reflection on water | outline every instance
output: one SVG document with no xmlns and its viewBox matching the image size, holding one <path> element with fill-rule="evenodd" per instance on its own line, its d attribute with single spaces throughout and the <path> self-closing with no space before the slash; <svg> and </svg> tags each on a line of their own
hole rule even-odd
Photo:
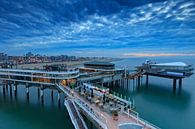
<svg viewBox="0 0 195 129">
<path fill-rule="evenodd" d="M 0 87 L 0 129 L 53 129 L 74 129 L 74 128 L 69 118 L 69 116 L 65 108 L 61 102 L 61 108 L 58 108 L 57 99 L 57 91 L 54 91 L 54 97 L 53 102 L 50 95 L 51 91 L 47 89 L 44 92 L 44 105 L 41 105 L 40 100 L 37 93 L 37 88 L 31 87 L 30 90 L 30 96 L 29 101 L 27 101 L 26 92 L 26 90 L 24 86 L 19 86 L 18 89 L 18 93 L 16 97 L 14 95 L 10 96 L 9 87 L 7 92 L 6 93 L 4 97 L 2 90 L 2 87 Z M 61 99 L 63 99 L 63 95 L 62 94 Z"/>
</svg>

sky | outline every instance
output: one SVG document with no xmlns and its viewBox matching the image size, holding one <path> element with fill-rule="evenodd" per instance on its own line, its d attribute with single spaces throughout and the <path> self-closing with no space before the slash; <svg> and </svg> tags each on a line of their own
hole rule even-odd
<svg viewBox="0 0 195 129">
<path fill-rule="evenodd" d="M 34 53 L 37 53 L 49 55 L 57 55 L 64 54 L 80 56 L 105 56 L 118 57 L 141 56 L 172 56 L 195 55 L 195 0 L 0 0 L 0 52 L 4 52 L 13 55 L 22 55 L 30 51 Z"/>
</svg>

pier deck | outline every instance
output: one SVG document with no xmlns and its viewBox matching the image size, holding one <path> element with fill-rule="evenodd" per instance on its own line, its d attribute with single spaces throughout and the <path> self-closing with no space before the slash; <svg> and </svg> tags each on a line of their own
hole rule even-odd
<svg viewBox="0 0 195 129">
<path fill-rule="evenodd" d="M 101 108 L 94 104 L 93 104 L 85 99 L 84 98 L 84 97 L 79 94 L 78 93 L 78 92 L 72 90 L 67 87 L 61 86 L 63 85 L 58 85 L 58 87 L 61 87 L 62 91 L 67 94 L 67 93 L 71 93 L 75 100 L 79 100 L 74 102 L 77 103 L 78 103 L 78 101 L 82 102 L 87 108 L 88 106 L 88 113 L 93 112 L 93 114 L 95 117 L 94 121 L 95 120 L 101 127 L 101 128 L 106 129 L 119 129 L 119 125 L 121 125 L 125 123 L 139 124 L 139 125 L 143 126 L 144 129 L 155 129 L 159 128 L 155 126 L 142 120 L 135 116 L 133 116 L 129 111 L 129 114 L 124 112 L 119 113 L 117 121 L 113 119 L 112 115 L 100 109 Z M 80 104 L 77 105 L 80 106 Z"/>
</svg>

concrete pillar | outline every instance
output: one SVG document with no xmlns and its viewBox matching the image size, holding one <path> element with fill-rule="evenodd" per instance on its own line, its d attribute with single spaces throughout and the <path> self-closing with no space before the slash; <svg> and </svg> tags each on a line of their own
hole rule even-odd
<svg viewBox="0 0 195 129">
<path fill-rule="evenodd" d="M 43 89 L 40 89 L 40 94 L 41 100 L 41 104 L 44 104 L 44 93 Z"/>
<path fill-rule="evenodd" d="M 115 87 L 116 82 L 114 79 L 113 84 Z"/>
<path fill-rule="evenodd" d="M 3 94 L 5 97 L 5 84 L 3 84 Z"/>
<path fill-rule="evenodd" d="M 131 81 L 132 80 L 128 79 L 128 87 L 130 90 L 131 86 Z"/>
<path fill-rule="evenodd" d="M 13 86 L 14 90 L 14 95 L 17 96 L 17 85 L 18 84 L 14 83 L 14 88 Z"/>
<path fill-rule="evenodd" d="M 9 84 L 10 90 L 10 95 L 12 98 L 12 84 L 11 83 Z"/>
<path fill-rule="evenodd" d="M 6 92 L 8 92 L 8 85 L 7 81 L 5 85 L 6 87 Z"/>
<path fill-rule="evenodd" d="M 123 77 L 123 81 L 122 79 L 123 83 L 122 84 L 124 89 L 125 85 L 125 79 Z"/>
<path fill-rule="evenodd" d="M 129 87 L 129 81 L 130 80 L 126 79 L 127 90 Z"/>
<path fill-rule="evenodd" d="M 30 87 L 26 86 L 26 92 L 27 100 L 29 100 L 29 88 Z"/>
<path fill-rule="evenodd" d="M 147 73 L 146 78 L 146 86 L 148 86 L 149 82 L 149 77 Z"/>
<path fill-rule="evenodd" d="M 141 84 L 140 80 L 141 82 L 140 77 L 139 75 L 138 80 L 138 87 L 140 87 L 140 82 Z"/>
<path fill-rule="evenodd" d="M 179 89 L 183 88 L 182 87 L 182 78 L 180 78 L 179 81 Z"/>
<path fill-rule="evenodd" d="M 137 88 L 138 83 L 138 79 L 137 78 L 135 80 L 136 86 Z"/>
<path fill-rule="evenodd" d="M 176 91 L 176 84 L 177 80 L 175 79 L 173 79 L 173 91 Z"/>
<path fill-rule="evenodd" d="M 57 102 L 58 100 L 58 105 L 60 108 L 61 103 L 60 102 L 60 92 L 58 90 L 57 100 L 58 98 Z"/>
<path fill-rule="evenodd" d="M 133 86 L 135 86 L 135 79 L 133 77 Z"/>
<path fill-rule="evenodd" d="M 51 99 L 53 102 L 53 88 L 51 91 Z"/>
<path fill-rule="evenodd" d="M 38 87 L 37 91 L 38 95 L 38 98 L 40 98 L 40 89 Z"/>
</svg>

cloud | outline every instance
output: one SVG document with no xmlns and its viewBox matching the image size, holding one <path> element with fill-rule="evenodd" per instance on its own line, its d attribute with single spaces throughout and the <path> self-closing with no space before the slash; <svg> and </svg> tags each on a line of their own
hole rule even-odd
<svg viewBox="0 0 195 129">
<path fill-rule="evenodd" d="M 102 10 L 99 6 L 93 8 L 90 13 L 90 8 L 87 8 L 86 12 L 83 12 L 82 8 L 76 7 L 73 3 L 77 2 L 77 0 L 73 1 L 69 0 L 68 6 L 63 6 L 58 9 L 52 9 L 47 5 L 48 9 L 33 5 L 26 2 L 26 6 L 21 4 L 20 10 L 11 12 L 13 10 L 8 10 L 4 9 L 5 11 L 10 12 L 9 15 L 0 15 L 0 44 L 1 46 L 0 51 L 3 51 L 3 48 L 7 48 L 9 52 L 15 50 L 28 50 L 32 49 L 41 50 L 44 48 L 62 49 L 58 51 L 68 50 L 78 48 L 78 51 L 85 49 L 99 50 L 99 51 L 124 48 L 127 51 L 118 52 L 114 55 L 118 55 L 129 51 L 134 52 L 141 50 L 148 50 L 152 51 L 154 49 L 160 52 L 165 52 L 163 50 L 174 52 L 178 52 L 185 51 L 186 53 L 190 50 L 195 51 L 194 37 L 195 31 L 195 11 L 194 2 L 190 2 L 182 0 L 175 1 L 171 0 L 164 2 L 155 2 L 148 4 L 144 4 L 135 7 L 121 6 L 119 11 L 115 11 L 108 13 L 100 12 L 105 9 L 104 5 Z M 162 54 L 158 56 L 174 56 Z M 84 6 L 86 3 L 84 3 L 80 6 Z M 89 7 L 91 3 L 87 3 Z M 93 12 L 94 9 L 98 10 Z M 13 4 L 14 8 L 15 4 Z"/>
</svg>

